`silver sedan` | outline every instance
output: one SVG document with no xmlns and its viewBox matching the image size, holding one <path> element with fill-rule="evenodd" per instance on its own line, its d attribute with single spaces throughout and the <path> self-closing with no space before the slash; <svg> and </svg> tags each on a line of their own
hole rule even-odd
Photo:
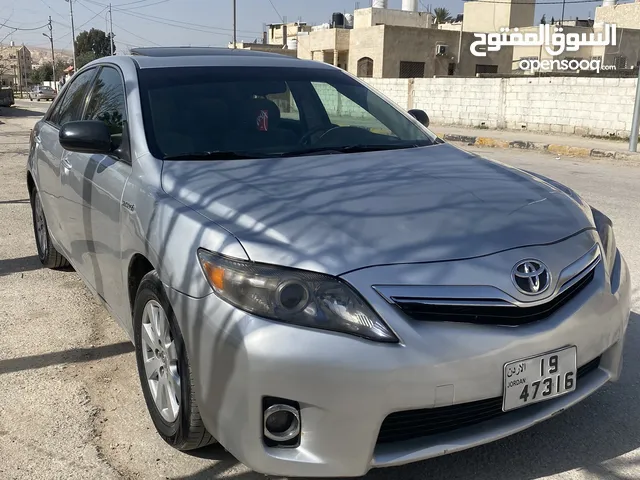
<svg viewBox="0 0 640 480">
<path fill-rule="evenodd" d="M 260 473 L 289 476 L 360 476 L 372 468 L 404 464 L 473 447 L 518 432 L 563 411 L 619 377 L 630 306 L 629 269 L 617 248 L 611 220 L 561 183 L 469 154 L 443 142 L 428 130 L 429 116 L 422 110 L 404 112 L 352 75 L 329 65 L 270 54 L 222 49 L 136 49 L 131 56 L 105 57 L 80 69 L 32 132 L 27 174 L 38 254 L 43 265 L 56 269 L 71 265 L 129 335 L 135 346 L 139 377 L 151 419 L 162 439 L 179 450 L 190 450 L 218 442 L 241 461 Z"/>
</svg>

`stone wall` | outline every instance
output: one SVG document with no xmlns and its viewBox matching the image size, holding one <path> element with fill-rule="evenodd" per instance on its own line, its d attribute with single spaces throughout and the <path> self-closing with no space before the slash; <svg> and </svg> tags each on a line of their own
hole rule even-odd
<svg viewBox="0 0 640 480">
<path fill-rule="evenodd" d="M 365 79 L 370 85 L 395 102 L 403 109 L 418 108 L 425 110 L 433 123 L 495 128 L 502 128 L 546 132 L 560 132 L 584 135 L 598 135 L 628 137 L 630 132 L 637 79 L 631 78 L 583 78 L 567 77 L 539 78 L 469 78 L 449 77 L 443 78 L 400 79 Z"/>
<path fill-rule="evenodd" d="M 450 77 L 444 78 L 393 79 L 375 78 L 364 79 L 371 87 L 404 110 L 416 108 L 425 110 L 434 124 L 444 124 L 493 128 L 504 128 L 542 132 L 558 132 L 582 135 L 613 136 L 628 137 L 630 132 L 635 94 L 636 78 L 584 78 L 559 77 L 551 78 L 471 78 Z M 331 117 L 348 117 L 361 118 L 369 116 L 363 109 L 340 94 L 331 86 L 316 83 L 316 89 Z M 282 103 L 283 112 L 289 109 Z"/>
</svg>

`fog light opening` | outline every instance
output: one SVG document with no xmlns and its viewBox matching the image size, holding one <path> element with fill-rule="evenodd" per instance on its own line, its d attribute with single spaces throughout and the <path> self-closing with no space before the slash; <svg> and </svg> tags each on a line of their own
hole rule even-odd
<svg viewBox="0 0 640 480">
<path fill-rule="evenodd" d="M 300 424 L 300 416 L 298 410 L 292 406 L 281 404 L 277 404 L 271 406 L 264 411 L 264 435 L 271 440 L 277 442 L 286 442 L 292 440 L 300 434 L 301 425 Z"/>
</svg>

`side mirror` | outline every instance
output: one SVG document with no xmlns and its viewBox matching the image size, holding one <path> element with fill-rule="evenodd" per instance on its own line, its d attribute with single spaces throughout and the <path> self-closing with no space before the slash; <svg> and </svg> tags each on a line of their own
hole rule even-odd
<svg viewBox="0 0 640 480">
<path fill-rule="evenodd" d="M 113 149 L 110 132 L 106 124 L 102 121 L 88 120 L 83 121 L 74 121 L 64 124 L 60 130 L 59 135 L 59 140 L 62 147 L 69 151 L 81 153 L 106 154 L 111 153 Z"/>
<path fill-rule="evenodd" d="M 418 109 L 413 109 L 408 111 L 408 113 L 418 120 L 421 124 L 428 128 L 429 125 L 429 118 L 426 112 L 422 110 Z"/>
</svg>

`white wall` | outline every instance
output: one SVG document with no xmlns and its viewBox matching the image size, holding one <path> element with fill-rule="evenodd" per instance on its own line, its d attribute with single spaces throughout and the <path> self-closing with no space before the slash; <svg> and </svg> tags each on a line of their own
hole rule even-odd
<svg viewBox="0 0 640 480">
<path fill-rule="evenodd" d="M 628 137 L 630 132 L 637 79 L 581 78 L 562 77 L 544 78 L 450 78 L 394 79 L 366 79 L 367 83 L 394 101 L 403 109 L 418 108 L 425 110 L 433 123 L 496 128 L 508 128 L 532 131 L 573 133 L 583 135 L 613 135 Z"/>
</svg>

